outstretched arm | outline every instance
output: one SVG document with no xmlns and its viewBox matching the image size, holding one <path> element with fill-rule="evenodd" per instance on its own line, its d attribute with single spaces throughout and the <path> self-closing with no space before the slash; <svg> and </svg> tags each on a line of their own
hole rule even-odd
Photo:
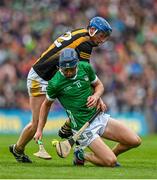
<svg viewBox="0 0 157 180">
<path fill-rule="evenodd" d="M 53 101 L 49 101 L 46 97 L 44 101 L 42 104 L 40 111 L 39 120 L 37 130 L 35 136 L 34 134 L 34 139 L 36 142 L 43 137 L 42 136 L 43 129 L 47 121 L 48 114 L 52 103 L 53 103 Z"/>
</svg>

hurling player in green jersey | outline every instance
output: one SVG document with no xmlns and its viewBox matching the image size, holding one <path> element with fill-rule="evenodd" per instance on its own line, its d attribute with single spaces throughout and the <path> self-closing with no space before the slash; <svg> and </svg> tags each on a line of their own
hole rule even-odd
<svg viewBox="0 0 157 180">
<path fill-rule="evenodd" d="M 59 62 L 59 70 L 54 76 L 48 83 L 46 98 L 41 108 L 39 122 L 36 134 L 35 133 L 34 139 L 37 141 L 42 138 L 42 132 L 46 122 L 49 110 L 52 104 L 55 100 L 57 98 L 60 102 L 66 111 L 68 115 L 71 122 L 71 127 L 74 134 L 95 114 L 97 108 L 101 108 L 102 111 L 86 129 L 81 135 L 80 139 L 78 140 L 79 146 L 74 152 L 74 165 L 84 165 L 85 160 L 97 165 L 105 166 L 114 167 L 118 165 L 117 160 L 117 156 L 131 148 L 136 147 L 140 145 L 141 141 L 140 137 L 136 134 L 130 129 L 120 122 L 111 118 L 109 114 L 105 114 L 106 107 L 104 103 L 100 102 L 100 98 L 103 93 L 104 88 L 101 82 L 95 74 L 93 69 L 89 63 L 85 62 L 79 62 L 76 51 L 70 48 L 66 48 L 61 52 Z M 115 141 L 120 142 L 112 150 L 103 142 L 102 138 L 106 138 Z M 92 153 L 84 153 L 83 149 L 87 147 L 91 149 Z"/>
<path fill-rule="evenodd" d="M 90 64 L 86 62 L 79 62 L 77 70 L 75 67 L 73 70 L 65 68 L 62 68 L 62 70 L 57 72 L 55 76 L 49 81 L 47 89 L 47 98 L 52 102 L 55 98 L 59 98 L 58 99 L 66 111 L 68 115 L 71 120 L 71 125 L 72 129 L 76 129 L 76 130 L 80 129 L 85 122 L 89 120 L 89 119 L 96 111 L 96 107 L 94 107 L 88 108 L 92 105 L 96 104 L 98 99 L 103 92 L 103 87 L 101 83 L 98 84 L 99 91 L 94 93 L 94 96 L 93 93 L 93 88 L 91 85 L 98 81 L 97 77 L 94 72 Z M 87 105 L 87 99 L 90 99 L 89 103 Z"/>
</svg>

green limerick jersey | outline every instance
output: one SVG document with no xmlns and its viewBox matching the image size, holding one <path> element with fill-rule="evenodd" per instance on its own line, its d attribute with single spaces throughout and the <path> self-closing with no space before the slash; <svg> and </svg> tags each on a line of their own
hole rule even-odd
<svg viewBox="0 0 157 180">
<path fill-rule="evenodd" d="M 91 66 L 88 62 L 79 62 L 76 76 L 72 78 L 66 78 L 59 70 L 52 79 L 48 82 L 47 93 L 46 95 L 49 100 L 53 100 L 57 98 L 65 109 L 68 115 L 71 120 L 71 125 L 72 129 L 78 130 L 93 116 L 96 111 L 96 108 L 89 108 L 86 106 L 87 100 L 87 98 L 93 94 L 93 89 L 91 85 L 92 83 L 96 82 L 97 78 L 92 67 Z"/>
</svg>

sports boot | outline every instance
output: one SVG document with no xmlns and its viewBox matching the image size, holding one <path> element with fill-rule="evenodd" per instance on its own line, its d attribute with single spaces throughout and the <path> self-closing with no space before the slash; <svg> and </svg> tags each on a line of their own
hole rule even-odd
<svg viewBox="0 0 157 180">
<path fill-rule="evenodd" d="M 26 155 L 22 152 L 23 153 L 18 153 L 15 148 L 15 144 L 11 145 L 10 144 L 9 149 L 10 151 L 13 155 L 17 161 L 17 162 L 28 163 L 32 163 L 32 162 L 27 155 Z"/>
<path fill-rule="evenodd" d="M 74 150 L 74 155 L 73 164 L 76 166 L 80 165 L 83 166 L 85 161 L 84 157 L 84 153 L 83 149 L 77 148 Z"/>
</svg>

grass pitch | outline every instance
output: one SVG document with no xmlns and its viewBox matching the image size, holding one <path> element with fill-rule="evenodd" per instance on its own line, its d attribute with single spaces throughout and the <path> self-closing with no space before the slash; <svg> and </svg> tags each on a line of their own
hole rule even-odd
<svg viewBox="0 0 157 180">
<path fill-rule="evenodd" d="M 117 168 L 97 167 L 87 162 L 84 167 L 74 167 L 72 163 L 72 153 L 65 159 L 59 158 L 51 144 L 51 140 L 56 137 L 45 136 L 44 139 L 45 146 L 48 151 L 52 156 L 52 160 L 44 160 L 34 157 L 33 153 L 37 151 L 38 147 L 33 141 L 27 146 L 26 151 L 26 155 L 27 153 L 34 162 L 31 164 L 27 164 L 17 163 L 11 154 L 8 150 L 8 146 L 13 143 L 17 140 L 18 136 L 6 135 L 0 135 L 0 178 L 3 179 L 150 179 L 157 178 L 157 135 L 152 135 L 142 138 L 142 144 L 140 147 L 131 150 L 119 156 L 118 159 L 122 166 Z M 107 142 L 111 147 L 115 144 Z"/>
</svg>

